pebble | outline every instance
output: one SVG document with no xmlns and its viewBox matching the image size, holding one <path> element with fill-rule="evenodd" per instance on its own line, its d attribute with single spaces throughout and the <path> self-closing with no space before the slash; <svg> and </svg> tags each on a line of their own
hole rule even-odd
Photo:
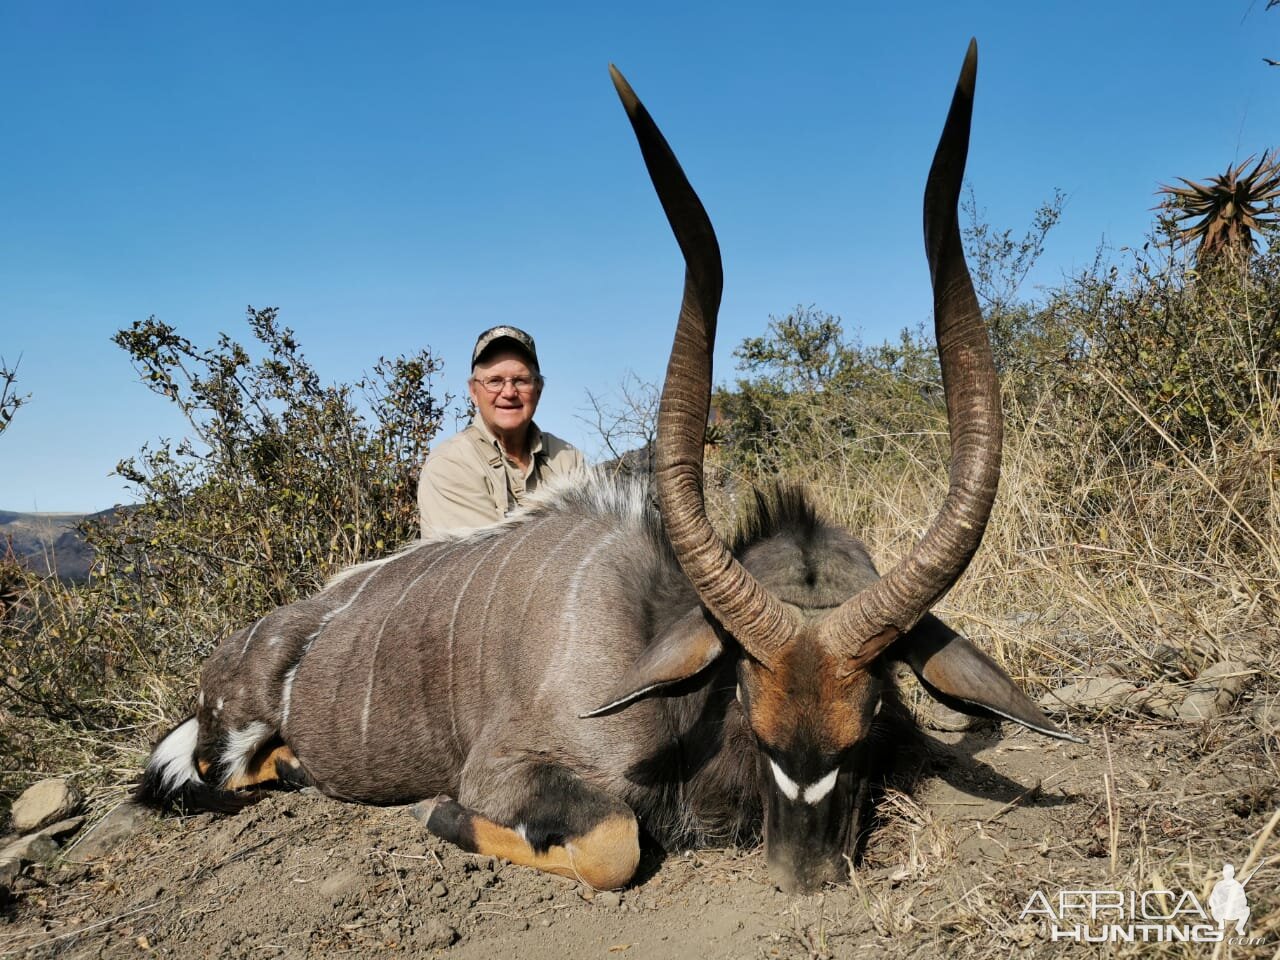
<svg viewBox="0 0 1280 960">
<path fill-rule="evenodd" d="M 1040 697 L 1039 705 L 1048 711 L 1098 713 L 1124 709 L 1138 710 L 1167 719 L 1196 722 L 1220 716 L 1229 711 L 1235 700 L 1257 674 L 1257 670 L 1240 661 L 1220 661 L 1208 667 L 1190 684 L 1162 681 L 1140 687 L 1130 681 L 1115 677 L 1089 677 Z"/>
<path fill-rule="evenodd" d="M 1275 694 L 1257 699 L 1254 703 L 1251 712 L 1251 717 L 1259 729 L 1266 735 L 1273 735 L 1280 734 L 1280 695 Z"/>
<path fill-rule="evenodd" d="M 940 703 L 926 703 L 919 711 L 921 724 L 928 729 L 949 732 L 963 732 L 986 725 L 990 726 L 990 721 L 963 713 Z"/>
<path fill-rule="evenodd" d="M 1146 694 L 1131 682 L 1113 677 L 1089 677 L 1050 692 L 1040 698 L 1039 705 L 1044 709 L 1055 712 L 1069 712 L 1075 710 L 1090 712 L 1104 712 L 1125 707 L 1141 707 L 1147 698 Z"/>
<path fill-rule="evenodd" d="M 1193 721 L 1215 718 L 1227 712 L 1248 683 L 1257 674 L 1247 664 L 1234 661 L 1221 661 L 1207 668 L 1196 678 L 1176 712 L 1179 719 Z"/>
</svg>

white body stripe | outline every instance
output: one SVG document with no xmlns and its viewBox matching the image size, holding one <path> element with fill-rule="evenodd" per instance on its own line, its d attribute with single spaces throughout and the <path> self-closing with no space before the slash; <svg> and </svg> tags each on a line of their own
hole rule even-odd
<svg viewBox="0 0 1280 960">
<path fill-rule="evenodd" d="M 281 711 L 280 726 L 282 731 L 288 721 L 291 702 L 291 697 L 292 687 L 298 668 L 300 664 L 295 664 L 285 673 L 282 687 L 281 700 Z"/>
<path fill-rule="evenodd" d="M 258 619 L 249 631 L 243 644 L 240 657 L 243 659 L 249 648 L 257 631 L 264 620 Z"/>
<path fill-rule="evenodd" d="M 578 639 L 578 619 L 576 615 L 584 573 L 594 565 L 596 556 L 614 542 L 615 534 L 611 532 L 589 550 L 580 561 L 571 576 L 568 592 L 560 607 L 562 630 L 561 635 L 562 639 L 555 660 L 544 673 L 536 695 L 539 699 L 550 689 L 556 678 L 571 675 L 575 663 L 580 662 L 581 654 L 576 650 Z"/>
<path fill-rule="evenodd" d="M 460 737 L 457 720 L 457 685 L 455 664 L 456 622 L 468 591 L 474 578 L 497 546 L 501 545 L 503 541 L 495 537 L 478 562 L 472 553 L 468 558 L 471 564 L 471 569 L 458 591 L 446 637 L 447 667 L 446 676 L 447 680 L 446 689 L 453 740 L 462 754 L 466 753 Z"/>
</svg>

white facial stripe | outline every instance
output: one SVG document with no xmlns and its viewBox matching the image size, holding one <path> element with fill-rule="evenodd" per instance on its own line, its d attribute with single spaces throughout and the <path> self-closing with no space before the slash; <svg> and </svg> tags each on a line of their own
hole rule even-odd
<svg viewBox="0 0 1280 960">
<path fill-rule="evenodd" d="M 815 805 L 827 796 L 835 786 L 839 773 L 839 768 L 833 769 L 819 780 L 802 790 L 801 786 L 785 774 L 774 760 L 770 759 L 770 764 L 776 783 L 784 796 L 793 801 L 801 798 L 806 804 Z"/>
<path fill-rule="evenodd" d="M 817 804 L 831 792 L 838 778 L 839 769 L 835 768 L 818 781 L 806 788 L 803 793 L 804 802 L 811 805 Z"/>
<path fill-rule="evenodd" d="M 787 776 L 779 767 L 776 762 L 771 759 L 770 766 L 774 775 L 776 783 L 783 794 L 789 799 L 795 801 L 800 794 L 800 788 L 798 784 Z"/>
</svg>

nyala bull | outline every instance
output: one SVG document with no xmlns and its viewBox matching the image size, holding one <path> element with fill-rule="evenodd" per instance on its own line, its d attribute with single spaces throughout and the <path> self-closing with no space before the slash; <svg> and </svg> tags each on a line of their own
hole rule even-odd
<svg viewBox="0 0 1280 960">
<path fill-rule="evenodd" d="M 202 671 L 196 713 L 159 742 L 148 763 L 139 792 L 153 802 L 228 809 L 251 799 L 264 784 L 310 783 L 332 797 L 378 805 L 433 799 L 426 829 L 463 848 L 610 888 L 627 884 L 637 868 L 642 833 L 668 848 L 762 833 L 771 876 L 784 890 L 808 891 L 844 875 L 861 831 L 870 777 L 870 748 L 892 661 L 907 662 L 934 696 L 959 709 L 1008 718 L 1049 736 L 1067 736 L 1043 716 L 996 663 L 927 612 L 958 578 L 978 546 L 998 484 L 1001 436 L 999 393 L 988 340 L 962 252 L 955 211 L 966 158 L 977 50 L 970 46 L 931 171 L 925 196 L 925 232 L 952 443 L 951 486 L 936 520 L 908 556 L 882 577 L 853 533 L 819 519 L 801 491 L 783 490 L 761 497 L 730 543 L 722 542 L 707 519 L 702 489 L 702 455 L 711 381 L 711 356 L 722 281 L 719 250 L 710 221 L 659 131 L 620 73 L 612 76 L 687 264 L 684 296 L 658 418 L 656 511 L 644 483 L 589 477 L 550 492 L 541 503 L 497 528 L 412 545 L 394 556 L 349 570 L 312 598 L 275 610 L 221 644 Z"/>
</svg>

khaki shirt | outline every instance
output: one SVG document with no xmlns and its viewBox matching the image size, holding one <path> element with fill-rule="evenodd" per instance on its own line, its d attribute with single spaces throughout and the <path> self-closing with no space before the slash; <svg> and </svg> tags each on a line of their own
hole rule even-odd
<svg viewBox="0 0 1280 960">
<path fill-rule="evenodd" d="M 582 453 L 565 441 L 530 425 L 531 466 L 526 474 L 516 462 L 505 456 L 497 440 L 477 416 L 463 431 L 434 448 L 423 463 L 418 488 L 421 534 L 424 538 L 443 532 L 485 527 L 499 522 L 509 513 L 526 502 L 528 495 L 549 481 L 586 469 Z"/>
</svg>

